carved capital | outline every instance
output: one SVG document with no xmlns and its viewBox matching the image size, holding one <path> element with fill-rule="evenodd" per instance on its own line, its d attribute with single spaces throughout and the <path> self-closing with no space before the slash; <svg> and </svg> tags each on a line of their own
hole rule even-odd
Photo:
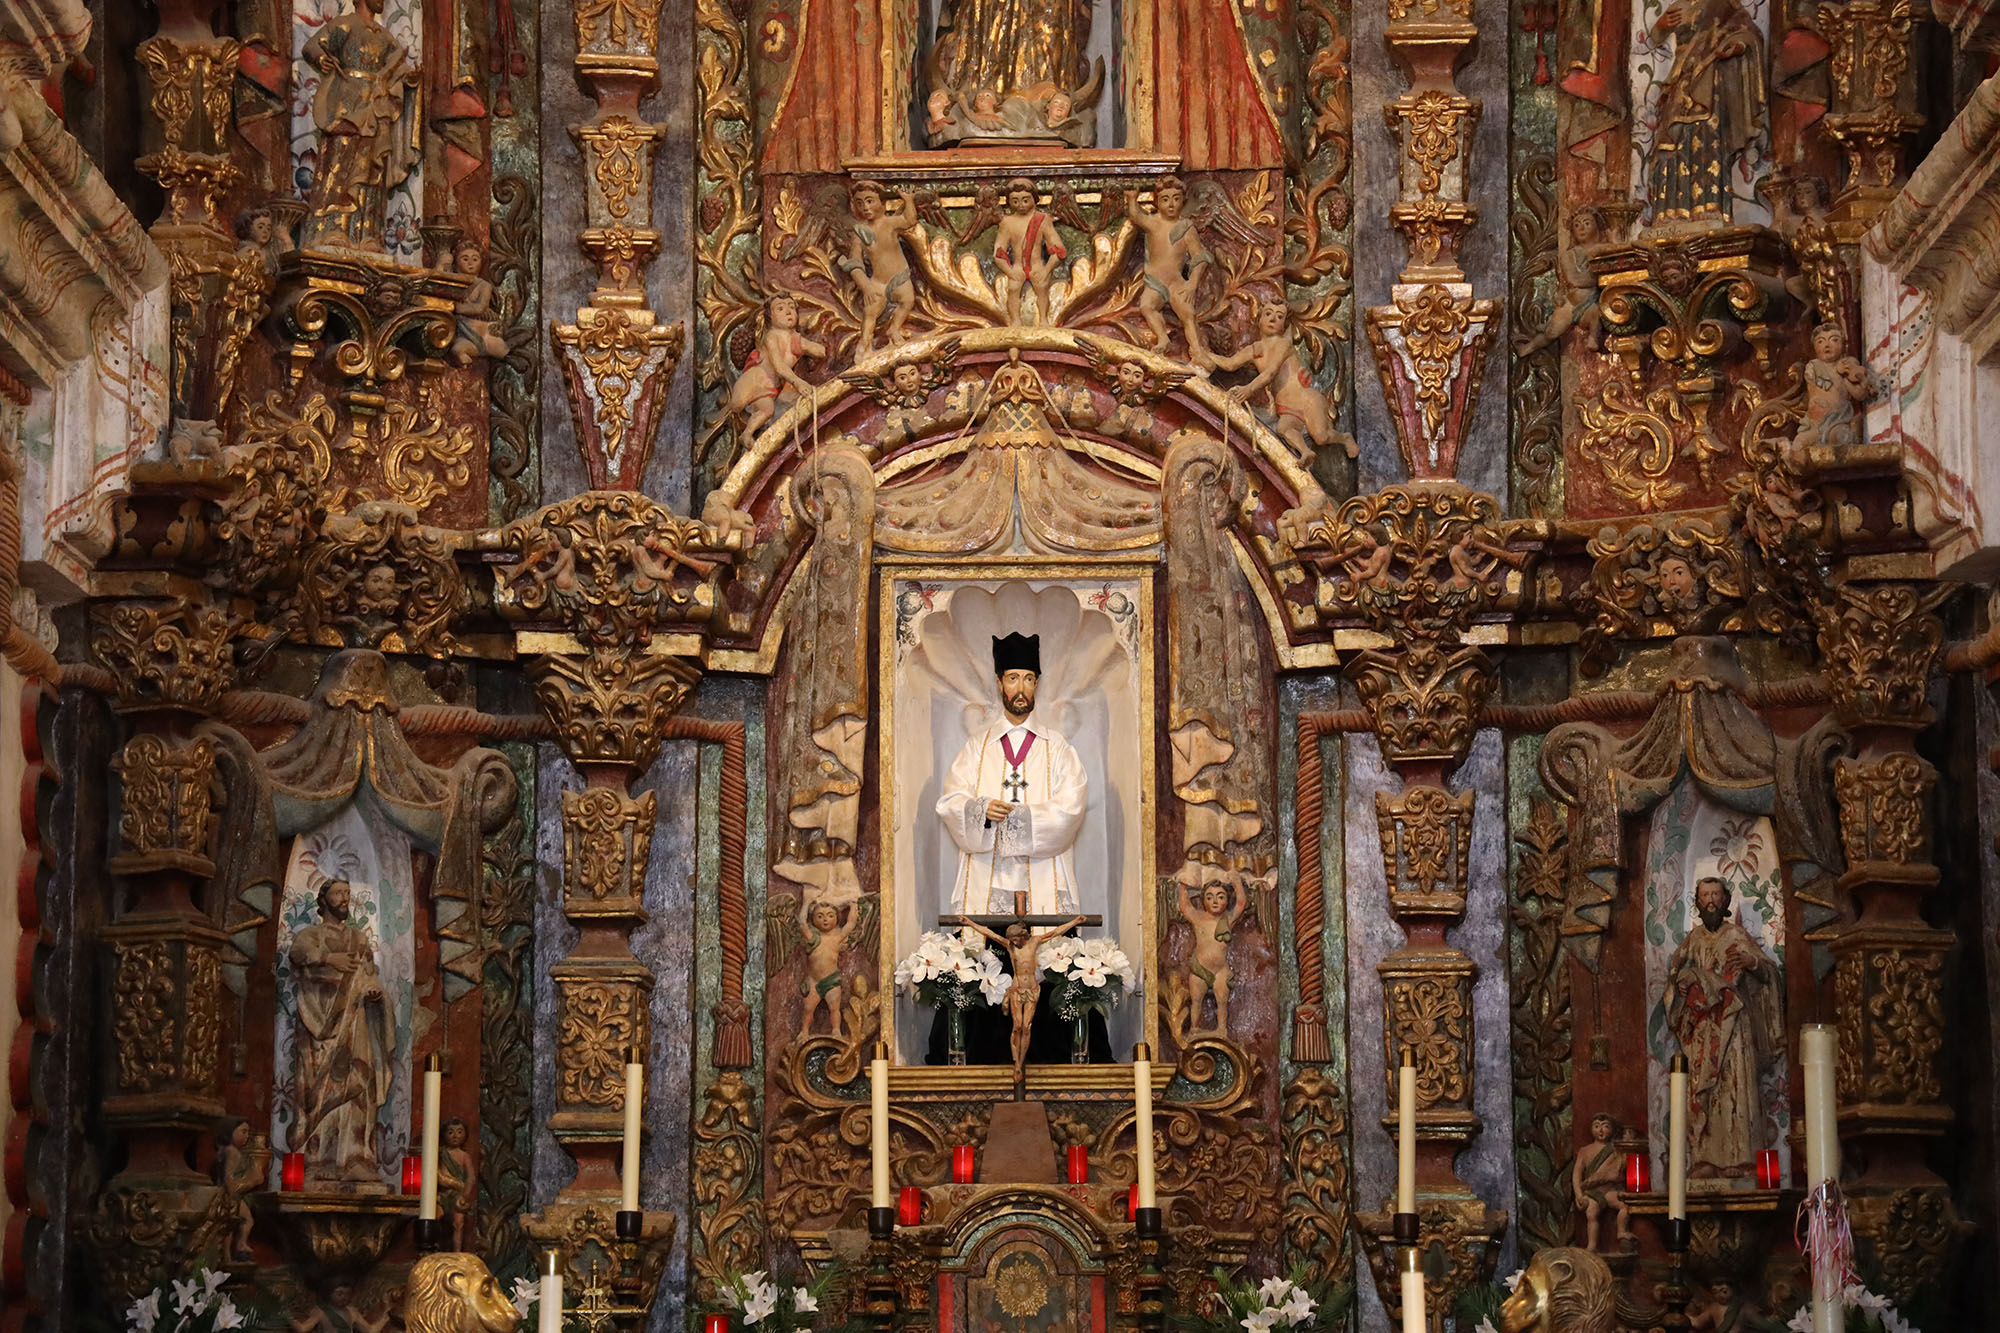
<svg viewBox="0 0 2000 1333">
<path fill-rule="evenodd" d="M 1843 849 L 1851 867 L 1880 862 L 1901 866 L 1929 865 L 1933 853 L 1927 803 L 1938 776 L 1934 767 L 1911 752 L 1896 752 L 1873 762 L 1859 759 L 1837 760 L 1834 774 Z"/>
<path fill-rule="evenodd" d="M 310 250 L 287 254 L 281 262 L 275 308 L 289 351 L 291 381 L 296 384 L 321 351 L 330 348 L 327 369 L 344 385 L 340 398 L 358 416 L 368 416 L 382 409 L 384 387 L 402 378 L 412 359 L 438 361 L 449 351 L 457 335 L 456 308 L 465 299 L 473 278 L 462 274 L 404 267 L 357 253 Z"/>
<path fill-rule="evenodd" d="M 1401 639 L 1441 640 L 1463 631 L 1477 615 L 1511 608 L 1520 599 L 1521 573 L 1532 553 L 1508 549 L 1516 528 L 1503 518 L 1495 497 L 1454 483 L 1415 483 L 1392 486 L 1347 500 L 1335 513 L 1311 520 L 1297 545 L 1300 554 L 1321 568 L 1318 606 L 1329 616 L 1359 616 L 1379 631 Z"/>
<path fill-rule="evenodd" d="M 1833 586 L 1827 599 L 1813 607 L 1818 643 L 1837 717 L 1848 726 L 1884 726 L 1919 729 L 1929 724 L 1933 715 L 1927 701 L 1929 677 L 1944 636 L 1943 624 L 1933 612 L 1955 591 L 1951 584 L 1922 588 L 1905 583 L 1847 584 Z"/>
<path fill-rule="evenodd" d="M 657 633 L 673 628 L 698 629 L 707 623 L 717 608 L 716 584 L 741 538 L 679 515 L 636 491 L 592 491 L 528 515 L 502 531 L 500 543 L 518 562 L 496 580 L 494 603 L 504 617 L 561 624 L 588 648 L 642 647 Z"/>
<path fill-rule="evenodd" d="M 700 667 L 690 659 L 645 653 L 603 651 L 578 657 L 556 656 L 537 658 L 533 668 L 537 701 L 556 726 L 558 739 L 572 763 L 617 764 L 634 771 L 646 769 L 657 756 L 666 721 L 680 707 L 700 677 Z"/>
<path fill-rule="evenodd" d="M 606 786 L 563 793 L 562 810 L 565 865 L 565 913 L 573 919 L 607 916 L 624 918 L 639 915 L 657 808 L 656 795 L 651 790 L 634 799 Z"/>
<path fill-rule="evenodd" d="M 594 1285 L 605 1288 L 613 1317 L 636 1310 L 639 1318 L 617 1326 L 644 1326 L 644 1312 L 651 1307 L 671 1251 L 677 1220 L 671 1212 L 644 1211 L 641 1240 L 621 1243 L 616 1232 L 616 1201 L 558 1199 L 539 1211 L 521 1218 L 522 1229 L 540 1250 L 557 1250 L 566 1290 L 581 1292 Z"/>
<path fill-rule="evenodd" d="M 1375 801 L 1384 864 L 1387 871 L 1392 910 L 1399 919 L 1413 917 L 1460 918 L 1465 910 L 1475 793 L 1468 791 L 1455 797 L 1439 787 L 1417 786 L 1397 796 L 1378 791 Z"/>
<path fill-rule="evenodd" d="M 91 656 L 115 677 L 114 707 L 120 711 L 177 710 L 202 714 L 212 713 L 235 679 L 233 644 L 241 624 L 221 611 L 180 600 L 164 602 L 122 601 L 96 611 L 98 629 L 91 639 Z"/>
<path fill-rule="evenodd" d="M 215 747 L 206 736 L 187 741 L 147 732 L 131 739 L 111 764 L 122 780 L 119 830 L 124 849 L 109 861 L 112 872 L 127 875 L 175 868 L 204 878 L 215 873 L 209 850 L 215 770 Z"/>
<path fill-rule="evenodd" d="M 1348 666 L 1347 673 L 1374 719 L 1374 728 L 1385 757 L 1391 761 L 1460 760 L 1471 744 L 1476 718 L 1492 689 L 1492 663 L 1475 647 L 1444 648 L 1422 641 L 1400 652 L 1364 651 Z"/>
</svg>

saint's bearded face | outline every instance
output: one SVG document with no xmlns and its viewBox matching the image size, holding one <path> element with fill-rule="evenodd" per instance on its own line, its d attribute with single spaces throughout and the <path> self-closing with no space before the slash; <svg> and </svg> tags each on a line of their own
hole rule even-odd
<svg viewBox="0 0 2000 1333">
<path fill-rule="evenodd" d="M 1719 881 L 1705 881 L 1697 888 L 1697 908 L 1704 926 L 1710 930 L 1720 929 L 1727 917 L 1728 897 L 1725 887 Z"/>
<path fill-rule="evenodd" d="M 1025 717 L 1033 710 L 1038 680 L 1037 672 L 1016 668 L 1001 674 L 997 679 L 999 695 L 1010 717 L 1017 718 Z"/>
</svg>

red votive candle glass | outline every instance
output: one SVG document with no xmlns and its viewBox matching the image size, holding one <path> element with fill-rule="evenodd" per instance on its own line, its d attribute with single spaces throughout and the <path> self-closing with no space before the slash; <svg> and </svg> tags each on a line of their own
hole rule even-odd
<svg viewBox="0 0 2000 1333">
<path fill-rule="evenodd" d="M 969 1184 L 974 1182 L 975 1174 L 975 1148 L 971 1145 L 955 1145 L 952 1151 L 952 1182 L 959 1184 Z"/>
<path fill-rule="evenodd" d="M 922 1220 L 924 1197 L 923 1190 L 917 1186 L 906 1185 L 900 1188 L 898 1200 L 898 1224 L 904 1226 L 916 1226 L 921 1224 Z"/>
<path fill-rule="evenodd" d="M 1627 1153 L 1625 1172 L 1626 1192 L 1637 1193 L 1651 1192 L 1651 1171 L 1650 1158 L 1647 1154 L 1639 1152 Z"/>
<path fill-rule="evenodd" d="M 422 1194 L 422 1158 L 416 1155 L 407 1155 L 402 1159 L 401 1192 L 408 1197 Z"/>
<path fill-rule="evenodd" d="M 703 1333 L 730 1333 L 730 1316 L 726 1313 L 718 1312 L 704 1314 Z"/>
<path fill-rule="evenodd" d="M 1086 1145 L 1069 1145 L 1066 1150 L 1066 1178 L 1068 1184 L 1083 1184 L 1088 1182 L 1088 1149 Z"/>
<path fill-rule="evenodd" d="M 1756 1167 L 1756 1178 L 1758 1189 L 1778 1189 L 1781 1185 L 1781 1177 L 1779 1155 L 1777 1149 L 1762 1149 L 1757 1152 Z"/>
<path fill-rule="evenodd" d="M 303 1151 L 290 1151 L 283 1155 L 281 1169 L 281 1190 L 289 1192 L 303 1191 L 305 1184 L 305 1160 Z"/>
<path fill-rule="evenodd" d="M 1129 1186 L 1126 1203 L 1127 1207 L 1127 1221 L 1135 1220 L 1138 1207 L 1139 1189 L 1136 1180 Z"/>
</svg>

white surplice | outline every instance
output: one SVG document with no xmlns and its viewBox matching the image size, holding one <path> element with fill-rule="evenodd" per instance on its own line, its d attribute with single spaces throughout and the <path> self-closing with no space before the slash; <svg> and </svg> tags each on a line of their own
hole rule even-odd
<svg viewBox="0 0 2000 1333">
<path fill-rule="evenodd" d="M 936 811 L 959 851 L 959 875 L 948 899 L 954 912 L 1013 914 L 1015 891 L 1026 891 L 1029 914 L 1050 915 L 1080 911 L 1072 854 L 1086 807 L 1087 779 L 1075 751 L 1060 734 L 1037 724 L 1032 714 L 1018 725 L 997 714 L 967 741 L 947 774 Z M 1026 782 L 1024 795 L 1005 785 L 1010 773 L 1003 740 L 1022 758 L 1019 775 Z M 1008 800 L 1015 808 L 1005 821 L 990 825 L 984 816 L 988 801 Z M 1034 737 L 1023 756 L 1022 746 L 1030 734 Z"/>
</svg>

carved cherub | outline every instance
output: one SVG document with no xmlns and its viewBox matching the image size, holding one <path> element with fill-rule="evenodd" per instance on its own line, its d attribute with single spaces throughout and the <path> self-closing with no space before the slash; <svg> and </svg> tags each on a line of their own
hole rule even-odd
<svg viewBox="0 0 2000 1333">
<path fill-rule="evenodd" d="M 248 1120 L 236 1120 L 219 1144 L 216 1165 L 216 1178 L 224 1193 L 232 1200 L 237 1221 L 230 1245 L 234 1259 L 245 1260 L 254 1257 L 249 1241 L 255 1220 L 248 1201 L 249 1195 L 263 1187 L 269 1155 L 267 1148 L 260 1157 L 257 1138 L 252 1134 Z"/>
<path fill-rule="evenodd" d="M 1227 950 L 1233 927 L 1243 913 L 1247 901 L 1236 898 L 1227 882 L 1216 877 L 1198 887 L 1188 885 L 1178 899 L 1179 910 L 1193 930 L 1194 942 L 1189 963 L 1189 1020 L 1194 1030 L 1226 1034 L 1231 972 Z M 1216 1016 L 1213 1028 L 1200 1027 L 1206 997 L 1214 996 Z"/>
<path fill-rule="evenodd" d="M 1214 258 L 1204 247 L 1194 220 L 1184 216 L 1188 190 L 1178 177 L 1168 176 L 1155 187 L 1155 212 L 1142 210 L 1135 192 L 1127 197 L 1127 217 L 1144 238 L 1145 250 L 1139 308 L 1158 349 L 1165 350 L 1170 336 L 1162 310 L 1170 308 L 1180 322 L 1191 355 L 1200 345 L 1193 301 L 1196 288 Z"/>
<path fill-rule="evenodd" d="M 848 255 L 837 263 L 849 274 L 860 293 L 863 305 L 861 329 L 856 350 L 857 359 L 873 350 L 877 322 L 886 311 L 891 311 L 885 340 L 892 345 L 904 341 L 904 325 L 916 302 L 916 293 L 909 265 L 902 248 L 902 233 L 918 225 L 916 197 L 907 186 L 897 191 L 902 212 L 893 215 L 885 209 L 883 187 L 870 180 L 855 181 L 848 194 L 852 228 Z"/>
<path fill-rule="evenodd" d="M 237 215 L 234 228 L 240 250 L 252 251 L 258 254 L 267 274 L 274 277 L 278 270 L 279 257 L 287 248 L 268 209 L 255 208 L 244 210 Z"/>
<path fill-rule="evenodd" d="M 1229 391 L 1231 401 L 1241 403 L 1268 387 L 1271 393 L 1276 432 L 1288 442 L 1303 464 L 1311 466 L 1317 449 L 1339 439 L 1350 458 L 1358 456 L 1358 446 L 1352 438 L 1334 430 L 1327 396 L 1313 386 L 1288 329 L 1290 311 L 1282 301 L 1264 301 L 1258 307 L 1257 320 L 1260 337 L 1238 353 L 1216 357 L 1203 346 L 1195 345 L 1194 358 L 1210 370 L 1233 370 L 1254 362 L 1258 372 L 1252 380 Z"/>
<path fill-rule="evenodd" d="M 859 914 L 851 908 L 845 910 L 830 901 L 808 899 L 800 911 L 799 926 L 809 951 L 806 977 L 802 988 L 804 1003 L 799 1038 L 803 1040 L 813 1035 L 814 1023 L 822 1004 L 829 1013 L 832 1036 L 843 1039 L 843 999 L 844 983 L 840 968 L 840 955 L 857 926 Z"/>
<path fill-rule="evenodd" d="M 474 279 L 455 307 L 457 332 L 449 353 L 451 361 L 460 366 L 468 366 L 478 355 L 503 360 L 508 354 L 508 346 L 495 330 L 494 288 L 491 282 L 480 276 L 484 266 L 484 253 L 475 241 L 461 241 L 454 253 L 457 271 Z"/>
<path fill-rule="evenodd" d="M 931 92 L 926 101 L 926 119 L 925 126 L 927 134 L 934 139 L 950 129 L 952 122 L 951 112 L 954 98 L 948 89 L 938 88 Z"/>
<path fill-rule="evenodd" d="M 746 441 L 755 436 L 769 421 L 803 396 L 811 396 L 814 386 L 797 372 L 798 364 L 805 356 L 823 360 L 828 355 L 825 345 L 798 332 L 799 309 L 796 298 L 783 292 L 771 294 L 765 301 L 765 327 L 743 370 L 731 388 L 722 419 L 740 415 L 739 437 Z"/>
<path fill-rule="evenodd" d="M 1527 357 L 1556 342 L 1573 327 L 1583 327 L 1592 346 L 1596 346 L 1600 325 L 1599 288 L 1590 264 L 1593 257 L 1609 247 L 1609 228 L 1605 212 L 1593 204 L 1578 209 L 1570 218 L 1570 244 L 1559 251 L 1555 269 L 1563 293 L 1540 332 L 1516 346 L 1517 355 Z"/>
<path fill-rule="evenodd" d="M 1569 1173 L 1574 1206 L 1585 1214 L 1585 1249 L 1597 1250 L 1602 1218 L 1607 1211 L 1613 1215 L 1616 1241 L 1623 1242 L 1633 1237 L 1628 1224 L 1629 1206 L 1622 1193 L 1624 1158 L 1616 1142 L 1619 1127 L 1614 1117 L 1601 1111 L 1591 1119 L 1591 1142 L 1580 1148 L 1574 1156 Z"/>
<path fill-rule="evenodd" d="M 1804 417 L 1788 451 L 1793 462 L 1799 460 L 1812 446 L 1821 445 L 1836 449 L 1852 447 L 1860 442 L 1860 408 L 1879 392 L 1879 383 L 1871 369 L 1847 353 L 1847 337 L 1844 324 L 1828 321 L 1814 328 L 1812 339 L 1815 356 L 1805 367 L 1804 375 L 1807 397 Z"/>
<path fill-rule="evenodd" d="M 1037 323 L 1051 323 L 1050 293 L 1056 261 L 1067 257 L 1067 251 L 1050 216 L 1038 208 L 1034 182 L 1024 176 L 1007 181 L 1006 195 L 1007 213 L 1000 218 L 992 252 L 995 266 L 1011 280 L 1005 300 L 1009 324 L 1020 325 L 1022 287 L 1031 287 L 1037 296 Z"/>
<path fill-rule="evenodd" d="M 394 566 L 385 562 L 370 564 L 356 579 L 350 575 L 348 587 L 352 589 L 351 613 L 336 618 L 336 623 L 349 647 L 380 647 L 386 638 L 397 630 L 404 599 L 401 576 Z"/>
<path fill-rule="evenodd" d="M 924 432 L 934 423 L 927 406 L 933 392 L 951 380 L 961 344 L 957 334 L 940 341 L 925 370 L 922 360 L 900 361 L 883 376 L 850 370 L 841 377 L 886 410 L 881 445 L 893 448 Z"/>
<path fill-rule="evenodd" d="M 1117 359 L 1093 341 L 1083 347 L 1089 357 L 1093 376 L 1107 385 L 1118 407 L 1100 428 L 1114 437 L 1141 440 L 1153 437 L 1155 423 L 1149 407 L 1193 377 L 1193 371 L 1174 369 L 1156 372 L 1136 358 Z"/>
<path fill-rule="evenodd" d="M 462 1118 L 452 1117 L 441 1126 L 438 1171 L 438 1206 L 451 1217 L 454 1251 L 463 1252 L 466 1226 L 472 1197 L 473 1168 L 469 1146 L 469 1127 Z"/>
<path fill-rule="evenodd" d="M 1823 320 L 1840 320 L 1846 313 L 1852 274 L 1840 255 L 1838 238 L 1825 218 L 1829 205 L 1827 182 L 1818 174 L 1802 174 L 1783 181 L 1772 197 L 1774 228 L 1787 238 L 1800 271 L 1784 280 L 1787 293 Z"/>
</svg>

